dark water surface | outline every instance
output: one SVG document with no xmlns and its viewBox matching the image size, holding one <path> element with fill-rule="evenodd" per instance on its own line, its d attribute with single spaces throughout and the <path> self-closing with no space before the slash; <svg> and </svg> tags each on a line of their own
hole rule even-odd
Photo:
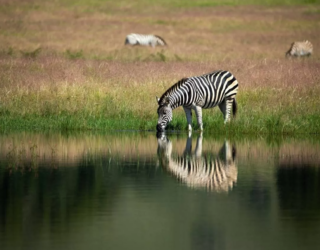
<svg viewBox="0 0 320 250">
<path fill-rule="evenodd" d="M 273 141 L 262 139 L 251 140 L 244 138 L 237 141 L 217 139 L 210 135 L 195 133 L 190 137 L 186 134 L 156 135 L 152 133 L 122 133 L 102 135 L 92 134 L 20 134 L 0 135 L 0 249 L 7 249 L 202 249 L 317 249 L 320 245 L 320 142 L 316 140 L 304 140 L 284 139 Z"/>
</svg>

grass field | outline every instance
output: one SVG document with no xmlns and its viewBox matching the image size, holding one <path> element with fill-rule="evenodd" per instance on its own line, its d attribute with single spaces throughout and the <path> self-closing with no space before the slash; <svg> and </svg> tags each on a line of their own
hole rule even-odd
<svg viewBox="0 0 320 250">
<path fill-rule="evenodd" d="M 21 130 L 111 130 L 117 129 L 154 130 L 157 120 L 155 96 L 160 96 L 169 87 L 183 77 L 198 75 L 219 69 L 230 70 L 239 81 L 238 103 L 239 111 L 237 119 L 228 126 L 224 126 L 222 115 L 218 109 L 204 110 L 204 129 L 211 132 L 244 134 L 248 133 L 318 134 L 320 130 L 320 35 L 320 1 L 235 1 L 190 1 L 174 0 L 152 1 L 141 0 L 135 1 L 69 0 L 45 1 L 1 0 L 0 17 L 0 131 Z M 163 48 L 133 47 L 123 45 L 126 35 L 133 32 L 145 34 L 150 33 L 162 36 L 170 46 Z M 314 53 L 310 58 L 286 59 L 284 55 L 292 41 L 309 40 L 314 44 Z M 181 107 L 174 111 L 174 119 L 169 129 L 186 129 L 186 121 Z"/>
</svg>

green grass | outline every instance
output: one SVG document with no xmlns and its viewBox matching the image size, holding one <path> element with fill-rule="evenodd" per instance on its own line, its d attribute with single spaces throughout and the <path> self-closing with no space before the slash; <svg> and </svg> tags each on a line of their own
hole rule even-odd
<svg viewBox="0 0 320 250">
<path fill-rule="evenodd" d="M 149 130 L 155 131 L 155 127 L 157 119 L 155 115 L 148 117 L 137 117 L 133 114 L 129 114 L 125 111 L 116 115 L 107 117 L 100 115 L 95 116 L 86 114 L 80 114 L 74 115 L 70 114 L 50 115 L 41 116 L 37 115 L 18 115 L 2 114 L 0 118 L 1 127 L 0 132 L 19 131 L 23 130 L 32 131 L 44 131 L 48 130 L 55 131 L 71 131 L 76 130 L 80 131 L 93 130 L 101 131 L 126 130 L 144 131 Z M 221 113 L 212 110 L 203 112 L 205 115 L 203 119 L 205 132 L 213 134 L 250 135 L 264 135 L 268 134 L 279 135 L 293 135 L 297 134 L 314 135 L 319 135 L 320 127 L 320 117 L 316 114 L 312 114 L 302 115 L 288 119 L 285 114 L 275 113 L 277 112 L 246 116 L 240 113 L 237 119 L 226 125 L 223 124 L 223 118 Z M 183 113 L 174 114 L 174 120 L 167 126 L 167 131 L 187 131 L 187 126 L 186 119 Z M 196 132 L 198 128 L 195 120 L 193 123 L 193 128 Z"/>
</svg>

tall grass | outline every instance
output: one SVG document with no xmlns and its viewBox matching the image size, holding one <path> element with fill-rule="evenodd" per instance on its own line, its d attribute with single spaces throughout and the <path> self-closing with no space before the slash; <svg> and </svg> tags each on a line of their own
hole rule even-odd
<svg viewBox="0 0 320 250">
<path fill-rule="evenodd" d="M 320 58 L 316 45 L 320 44 L 319 29 L 319 4 L 280 7 L 277 0 L 258 2 L 263 7 L 251 6 L 235 6 L 253 3 L 249 1 L 227 1 L 229 6 L 222 6 L 224 1 L 153 1 L 151 5 L 144 0 L 134 1 L 68 1 L 9 1 L 0 7 L 1 16 L 0 47 L 0 131 L 14 130 L 42 130 L 46 129 L 63 130 L 102 130 L 127 129 L 154 130 L 157 118 L 155 96 L 159 96 L 169 87 L 182 78 L 201 74 L 220 69 L 230 70 L 239 80 L 240 85 L 238 97 L 239 113 L 237 120 L 224 127 L 222 115 L 218 109 L 204 110 L 204 127 L 207 131 L 225 133 L 319 133 L 319 78 Z M 125 35 L 132 32 L 151 33 L 163 36 L 170 46 L 163 48 L 153 48 L 124 46 Z M 309 39 L 316 47 L 311 59 L 285 60 L 284 54 L 293 40 Z M 180 108 L 174 111 L 174 120 L 168 129 L 179 130 L 187 129 L 184 111 Z M 296 4 L 306 3 L 298 0 L 284 2 Z"/>
<path fill-rule="evenodd" d="M 198 75 L 221 67 L 229 70 L 234 73 L 240 84 L 237 98 L 239 106 L 238 117 L 230 125 L 224 126 L 222 115 L 218 108 L 203 111 L 205 130 L 212 132 L 237 133 L 318 133 L 319 127 L 320 101 L 318 97 L 320 93 L 319 80 L 320 66 L 318 62 L 302 60 L 290 61 L 284 60 L 280 61 L 274 60 L 266 63 L 264 60 L 257 64 L 252 65 L 251 61 L 243 61 L 214 65 L 209 65 L 205 63 L 162 63 L 158 62 L 120 63 L 78 60 L 72 62 L 71 66 L 69 59 L 55 59 L 35 60 L 23 59 L 10 61 L 4 60 L 0 62 L 0 67 L 6 71 L 2 75 L 0 118 L 2 130 L 15 129 L 39 130 L 46 129 L 70 130 L 75 129 L 89 129 L 110 130 L 121 129 L 154 130 L 157 119 L 156 111 L 157 107 L 155 97 L 160 96 L 169 87 L 181 78 L 187 76 Z M 186 123 L 184 111 L 180 108 L 174 111 L 174 119 L 168 129 L 179 130 L 186 130 Z M 255 69 L 249 72 L 242 67 Z M 195 121 L 193 126 L 197 128 Z"/>
</svg>

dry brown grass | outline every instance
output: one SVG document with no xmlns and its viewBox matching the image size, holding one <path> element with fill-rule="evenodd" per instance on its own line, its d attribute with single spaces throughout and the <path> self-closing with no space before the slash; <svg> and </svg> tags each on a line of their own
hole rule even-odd
<svg viewBox="0 0 320 250">
<path fill-rule="evenodd" d="M 282 58 L 292 41 L 307 39 L 315 44 L 315 58 L 320 59 L 317 47 L 320 42 L 318 31 L 320 27 L 319 11 L 314 11 L 314 7 L 221 7 L 165 10 L 161 8 L 154 8 L 149 12 L 129 8 L 125 11 L 121 8 L 115 9 L 111 12 L 96 9 L 96 11 L 87 12 L 80 9 L 57 6 L 51 9 L 49 3 L 38 4 L 39 8 L 18 7 L 12 2 L 13 9 L 1 17 L 2 26 L 0 50 L 5 50 L 11 47 L 17 50 L 32 50 L 39 46 L 43 48 L 42 54 L 59 53 L 64 53 L 67 49 L 82 50 L 85 56 L 102 58 L 111 56 L 115 60 L 129 60 L 131 51 L 123 46 L 126 35 L 133 32 L 140 33 L 153 33 L 164 37 L 170 46 L 165 50 L 170 60 L 174 60 L 176 55 L 183 59 L 197 61 L 219 61 L 246 58 L 251 60 L 266 58 Z M 158 50 L 144 48 L 142 52 L 148 54 Z"/>
<path fill-rule="evenodd" d="M 275 111 L 292 106 L 299 113 L 309 110 L 320 113 L 320 103 L 318 96 L 320 92 L 320 62 L 307 60 L 264 60 L 252 62 L 251 60 L 237 60 L 219 63 L 173 62 L 164 63 L 156 62 L 143 62 L 133 63 L 90 61 L 80 60 L 71 62 L 65 59 L 53 58 L 43 58 L 36 60 L 21 59 L 7 60 L 1 60 L 0 65 L 2 78 L 0 91 L 1 97 L 1 104 L 14 113 L 41 113 L 45 105 L 51 105 L 56 113 L 62 110 L 73 112 L 86 110 L 94 113 L 102 108 L 106 98 L 112 97 L 114 102 L 126 106 L 135 112 L 149 116 L 155 114 L 156 107 L 155 96 L 160 96 L 169 87 L 181 78 L 205 73 L 218 69 L 229 69 L 237 78 L 240 85 L 238 99 L 245 101 L 246 105 L 254 106 L 257 112 L 273 109 Z"/>
</svg>

